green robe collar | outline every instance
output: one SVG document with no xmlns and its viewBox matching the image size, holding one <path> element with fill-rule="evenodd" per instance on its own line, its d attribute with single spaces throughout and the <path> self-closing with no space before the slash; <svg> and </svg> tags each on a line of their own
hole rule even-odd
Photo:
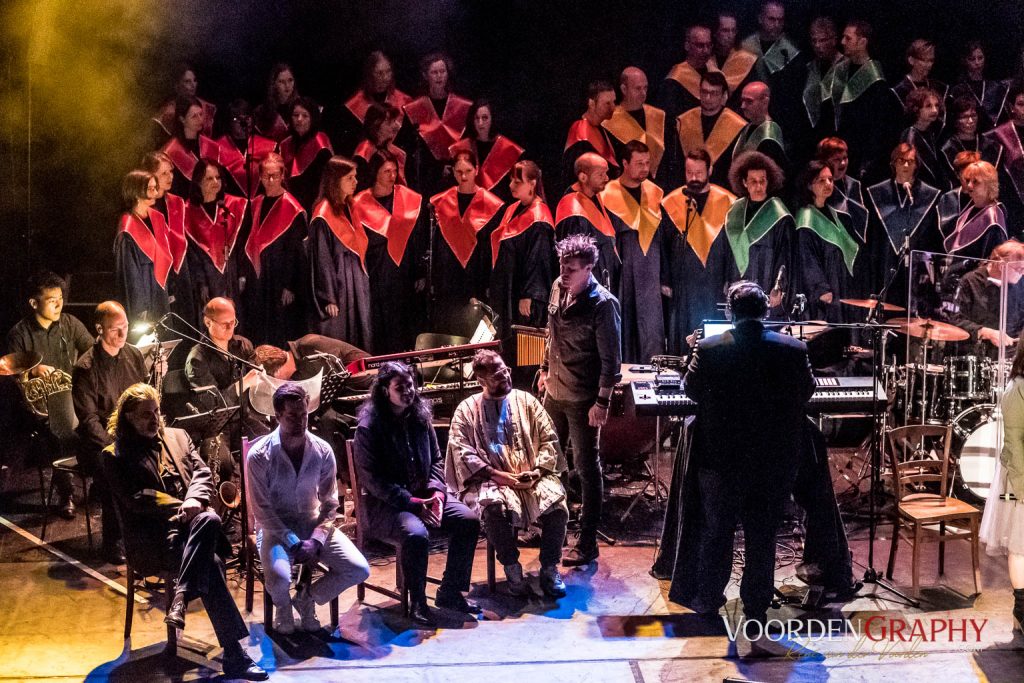
<svg viewBox="0 0 1024 683">
<path fill-rule="evenodd" d="M 756 150 L 764 140 L 774 140 L 783 150 L 782 130 L 778 123 L 769 119 L 755 127 L 749 124 L 742 129 L 737 137 L 734 149 L 733 158 L 746 151 Z"/>
<path fill-rule="evenodd" d="M 825 207 L 829 215 L 825 215 L 821 210 L 814 206 L 806 206 L 799 210 L 796 216 L 796 223 L 797 229 L 809 229 L 824 241 L 838 248 L 843 256 L 843 260 L 850 275 L 853 276 L 854 263 L 858 254 L 859 246 L 857 242 L 849 233 L 842 224 L 835 210 L 831 207 Z"/>
<path fill-rule="evenodd" d="M 749 198 L 744 197 L 736 201 L 728 212 L 724 228 L 731 249 L 741 277 L 744 277 L 749 266 L 749 251 L 752 246 L 770 232 L 780 220 L 790 215 L 782 201 L 774 197 L 770 197 L 758 210 L 749 223 L 744 223 Z"/>
<path fill-rule="evenodd" d="M 880 64 L 875 60 L 870 60 L 860 67 L 851 78 L 850 73 L 854 65 L 847 59 L 843 59 L 831 69 L 822 81 L 822 101 L 831 99 L 838 105 L 848 104 L 859 98 L 870 86 L 879 81 L 884 81 L 884 75 Z"/>
<path fill-rule="evenodd" d="M 741 47 L 757 55 L 761 59 L 769 74 L 773 75 L 782 69 L 799 54 L 800 50 L 785 36 L 779 37 L 766 52 L 762 52 L 761 41 L 756 32 L 741 43 Z"/>
</svg>

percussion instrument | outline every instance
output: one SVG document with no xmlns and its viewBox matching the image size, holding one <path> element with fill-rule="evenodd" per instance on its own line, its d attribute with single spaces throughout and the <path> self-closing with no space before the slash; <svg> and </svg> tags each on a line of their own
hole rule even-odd
<svg viewBox="0 0 1024 683">
<path fill-rule="evenodd" d="M 917 338 L 926 339 L 934 342 L 939 341 L 959 342 L 969 339 L 969 333 L 962 329 L 953 325 L 939 321 L 923 318 L 901 318 L 887 321 L 899 325 L 899 332 Z"/>
<path fill-rule="evenodd" d="M 972 406 L 954 417 L 952 427 L 951 458 L 955 459 L 955 466 L 952 490 L 958 498 L 974 504 L 984 504 L 994 480 L 997 460 L 1000 454 L 1002 443 L 1000 430 L 1001 426 L 993 414 L 996 405 L 989 403 Z"/>
<path fill-rule="evenodd" d="M 841 303 L 859 308 L 869 309 L 874 309 L 879 303 L 873 299 L 840 299 Z M 897 305 L 883 302 L 881 305 L 883 311 L 894 312 L 905 312 L 906 309 Z"/>
</svg>

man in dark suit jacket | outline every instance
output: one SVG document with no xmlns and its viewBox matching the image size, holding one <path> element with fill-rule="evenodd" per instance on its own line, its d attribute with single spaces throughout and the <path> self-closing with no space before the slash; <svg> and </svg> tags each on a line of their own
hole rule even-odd
<svg viewBox="0 0 1024 683">
<path fill-rule="evenodd" d="M 735 327 L 730 331 L 701 341 L 685 375 L 685 392 L 697 405 L 691 467 L 696 466 L 703 511 L 699 545 L 699 583 L 692 606 L 699 613 L 714 614 L 725 602 L 724 591 L 732 570 L 734 532 L 737 518 L 743 523 L 746 556 L 740 591 L 746 619 L 764 621 L 773 591 L 776 530 L 794 482 L 800 458 L 806 410 L 815 386 L 805 344 L 791 337 L 766 331 L 761 321 L 768 312 L 769 299 L 757 284 L 739 281 L 730 290 L 728 298 Z"/>
<path fill-rule="evenodd" d="M 175 596 L 164 622 L 183 629 L 188 601 L 196 596 L 202 599 L 219 642 L 224 649 L 224 677 L 266 681 L 268 674 L 248 657 L 238 641 L 249 634 L 226 584 L 223 565 L 217 551 L 224 550 L 227 542 L 221 531 L 221 519 L 208 505 L 216 494 L 212 475 L 183 430 L 163 427 L 159 406 L 159 395 L 153 387 L 141 383 L 130 386 L 119 398 L 111 428 L 114 443 L 104 448 L 101 463 L 115 501 L 123 516 L 125 541 L 130 555 L 145 563 L 135 569 L 146 574 L 168 567 L 178 567 Z"/>
</svg>

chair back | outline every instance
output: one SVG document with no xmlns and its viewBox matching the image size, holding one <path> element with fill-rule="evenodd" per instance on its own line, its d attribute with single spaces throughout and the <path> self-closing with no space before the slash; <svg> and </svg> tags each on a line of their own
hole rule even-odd
<svg viewBox="0 0 1024 683">
<path fill-rule="evenodd" d="M 358 549 L 363 550 L 365 542 L 365 538 L 363 505 L 365 501 L 366 494 L 361 485 L 355 459 L 355 450 L 354 439 L 346 439 L 345 444 L 349 477 L 349 484 L 352 492 L 353 506 L 352 512 L 355 519 L 355 543 Z"/>
<path fill-rule="evenodd" d="M 71 390 L 68 388 L 63 390 L 50 393 L 46 398 L 46 402 L 48 417 L 48 427 L 53 436 L 64 446 L 76 439 L 76 429 L 79 422 L 74 410 Z"/>
<path fill-rule="evenodd" d="M 122 531 L 124 550 L 127 565 L 136 576 L 159 576 L 170 569 L 170 551 L 162 534 L 155 534 L 151 525 L 136 522 L 128 514 L 117 495 L 112 496 L 114 510 Z M 158 542 L 158 537 L 165 545 L 153 547 Z M 109 457 L 104 453 L 100 457 Z"/>
<path fill-rule="evenodd" d="M 252 444 L 248 437 L 243 437 L 241 441 L 241 449 L 240 466 L 245 477 L 245 486 L 246 496 L 244 501 L 246 518 L 248 524 L 247 529 L 250 534 L 255 535 L 257 531 L 251 505 L 250 492 L 251 490 L 247 464 L 247 456 Z"/>
<path fill-rule="evenodd" d="M 952 429 L 951 425 L 911 425 L 891 429 L 887 432 L 893 488 L 897 502 L 912 498 L 936 497 L 945 501 L 948 488 L 948 466 Z M 925 491 L 926 486 L 933 491 Z"/>
</svg>

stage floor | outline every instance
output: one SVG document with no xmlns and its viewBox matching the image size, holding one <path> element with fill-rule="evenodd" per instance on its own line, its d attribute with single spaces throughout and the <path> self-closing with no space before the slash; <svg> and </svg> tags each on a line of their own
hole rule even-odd
<svg viewBox="0 0 1024 683">
<path fill-rule="evenodd" d="M 251 656 L 272 672 L 272 681 L 485 681 L 492 683 L 535 681 L 623 682 L 752 680 L 757 681 L 1024 681 L 1024 638 L 1011 632 L 1011 595 L 1003 558 L 983 558 L 984 592 L 974 600 L 962 596 L 972 590 L 968 545 L 952 543 L 947 553 L 947 576 L 937 579 L 935 550 L 929 547 L 922 568 L 922 608 L 905 608 L 883 591 L 868 586 L 860 598 L 833 611 L 808 613 L 789 606 L 770 613 L 771 618 L 848 618 L 859 629 L 871 616 L 898 619 L 930 629 L 945 619 L 966 630 L 964 639 L 957 631 L 952 643 L 942 632 L 935 642 L 882 640 L 878 618 L 871 637 L 837 631 L 823 639 L 800 637 L 754 648 L 743 637 L 731 642 L 725 627 L 706 627 L 687 611 L 667 602 L 668 584 L 649 577 L 658 516 L 649 501 L 642 502 L 633 523 L 649 526 L 650 533 L 620 538 L 619 545 L 602 547 L 597 567 L 567 572 L 568 596 L 556 603 L 515 599 L 503 594 L 501 567 L 497 595 L 487 591 L 484 544 L 478 545 L 472 594 L 488 610 L 480 621 L 448 615 L 437 630 L 419 630 L 402 617 L 396 604 L 369 592 L 367 604 L 356 604 L 354 588 L 341 596 L 341 622 L 338 636 L 268 636 L 263 627 L 259 584 L 253 614 L 244 615 L 252 633 L 246 645 Z M 187 681 L 217 678 L 219 651 L 208 620 L 198 603 L 189 613 L 183 641 L 197 652 L 180 648 L 181 659 L 169 662 L 159 654 L 165 638 L 161 611 L 143 599 L 135 604 L 135 623 L 130 646 L 123 641 L 124 576 L 89 553 L 82 513 L 72 522 L 57 520 L 48 533 L 49 545 L 39 541 L 40 519 L 38 497 L 29 477 L 7 484 L 0 530 L 0 680 Z M 867 556 L 866 531 L 854 521 L 852 545 L 860 573 Z M 391 586 L 394 580 L 393 562 L 375 564 L 372 580 Z M 909 585 L 909 548 L 902 546 L 896 580 L 901 586 Z M 885 565 L 890 527 L 883 526 L 876 547 L 876 566 Z M 798 586 L 791 563 L 777 572 L 780 583 Z M 522 550 L 527 569 L 537 571 L 536 548 Z M 244 592 L 236 574 L 228 575 L 239 606 Z M 728 612 L 737 612 L 736 583 L 730 584 Z M 444 555 L 431 555 L 432 574 L 440 574 Z M 609 504 L 609 513 L 621 513 L 627 498 Z M 328 623 L 327 606 L 322 606 L 321 621 Z"/>
</svg>

